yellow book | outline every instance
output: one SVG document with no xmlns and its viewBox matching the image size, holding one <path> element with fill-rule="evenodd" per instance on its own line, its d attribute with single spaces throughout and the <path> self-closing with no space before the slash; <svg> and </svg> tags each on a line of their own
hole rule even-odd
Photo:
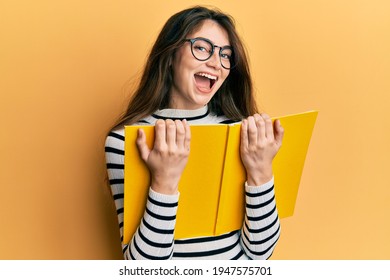
<svg viewBox="0 0 390 280">
<path fill-rule="evenodd" d="M 246 180 L 246 174 L 240 158 L 239 148 L 241 124 L 191 125 L 191 150 L 187 165 L 182 175 L 179 185 L 180 195 L 175 232 L 175 239 L 205 236 L 214 236 L 242 228 L 245 210 L 244 184 Z M 275 158 L 273 164 L 273 168 L 275 180 L 275 193 L 278 212 L 280 218 L 287 217 L 293 215 L 299 185 L 310 140 L 318 112 L 312 111 L 278 118 L 283 126 L 285 131 L 282 147 Z M 124 196 L 124 225 L 123 242 L 128 244 L 139 225 L 144 213 L 150 182 L 150 175 L 146 166 L 140 157 L 136 143 L 138 129 L 142 127 L 146 134 L 148 147 L 152 147 L 154 140 L 154 126 L 148 125 L 144 126 L 125 126 L 125 165 Z"/>
</svg>

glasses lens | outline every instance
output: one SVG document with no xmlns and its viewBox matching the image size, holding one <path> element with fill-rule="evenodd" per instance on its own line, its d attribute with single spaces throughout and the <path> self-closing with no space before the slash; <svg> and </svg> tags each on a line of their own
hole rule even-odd
<svg viewBox="0 0 390 280">
<path fill-rule="evenodd" d="M 231 68 L 233 64 L 232 59 L 233 61 L 233 52 L 231 48 L 232 47 L 225 47 L 221 49 L 220 55 L 221 63 L 224 68 L 229 69 Z"/>
<path fill-rule="evenodd" d="M 196 59 L 197 58 L 199 60 L 206 60 L 211 57 L 212 53 L 213 46 L 208 42 L 204 40 L 200 39 L 196 40 L 192 43 L 192 52 Z"/>
</svg>

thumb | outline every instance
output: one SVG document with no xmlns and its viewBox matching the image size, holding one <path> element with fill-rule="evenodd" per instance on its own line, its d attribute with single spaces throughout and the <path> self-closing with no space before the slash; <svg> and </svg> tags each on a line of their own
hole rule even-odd
<svg viewBox="0 0 390 280">
<path fill-rule="evenodd" d="M 145 133 L 143 129 L 139 129 L 136 141 L 136 143 L 142 159 L 146 162 L 149 156 L 150 152 L 150 150 L 146 143 L 146 138 Z"/>
<path fill-rule="evenodd" d="M 280 122 L 281 121 L 277 119 L 274 123 L 274 125 L 275 139 L 279 146 L 281 146 L 284 134 L 284 129 L 281 124 Z"/>
</svg>

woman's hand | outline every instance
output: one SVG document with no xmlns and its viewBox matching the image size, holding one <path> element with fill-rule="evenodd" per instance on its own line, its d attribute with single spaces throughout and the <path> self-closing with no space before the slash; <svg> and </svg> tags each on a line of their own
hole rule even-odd
<svg viewBox="0 0 390 280">
<path fill-rule="evenodd" d="M 154 191 L 164 194 L 176 194 L 181 175 L 187 163 L 190 150 L 190 139 L 191 137 L 190 128 L 186 120 L 181 121 L 177 120 L 173 121 L 174 120 L 158 120 L 155 125 L 155 137 L 153 149 L 151 151 L 146 143 L 146 139 L 144 131 L 141 128 L 138 132 L 137 145 L 142 158 L 151 172 L 151 186 Z"/>
<path fill-rule="evenodd" d="M 241 132 L 241 137 L 240 152 L 242 161 L 247 173 L 247 184 L 251 186 L 259 186 L 271 180 L 273 175 L 272 166 L 272 162 L 281 146 L 284 133 L 284 129 L 281 125 L 279 120 L 277 120 L 273 123 L 269 116 L 265 114 L 255 114 L 242 121 Z"/>
</svg>

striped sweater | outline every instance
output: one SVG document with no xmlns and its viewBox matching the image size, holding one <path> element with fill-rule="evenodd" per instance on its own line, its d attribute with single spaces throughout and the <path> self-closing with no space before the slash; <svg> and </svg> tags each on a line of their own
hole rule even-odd
<svg viewBox="0 0 390 280">
<path fill-rule="evenodd" d="M 145 212 L 137 230 L 129 244 L 122 244 L 122 248 L 125 259 L 152 259 L 156 260 L 171 259 L 201 259 L 205 260 L 228 259 L 268 259 L 271 255 L 280 236 L 280 224 L 275 202 L 273 179 L 261 186 L 248 186 L 245 182 L 246 208 L 245 218 L 242 229 L 213 237 L 207 236 L 197 238 L 174 240 L 174 232 L 179 198 L 180 194 L 174 195 L 166 195 L 155 192 L 150 188 Z M 123 208 L 124 186 L 124 129 L 120 128 L 110 132 L 106 140 L 105 148 L 107 169 L 111 190 L 116 207 L 121 239 L 123 242 Z M 205 124 L 230 123 L 225 116 L 217 116 L 209 112 L 207 106 L 197 110 L 184 110 L 166 109 L 157 111 L 152 115 L 142 120 L 138 124 L 154 124 L 159 119 L 186 119 L 189 124 Z"/>
</svg>

